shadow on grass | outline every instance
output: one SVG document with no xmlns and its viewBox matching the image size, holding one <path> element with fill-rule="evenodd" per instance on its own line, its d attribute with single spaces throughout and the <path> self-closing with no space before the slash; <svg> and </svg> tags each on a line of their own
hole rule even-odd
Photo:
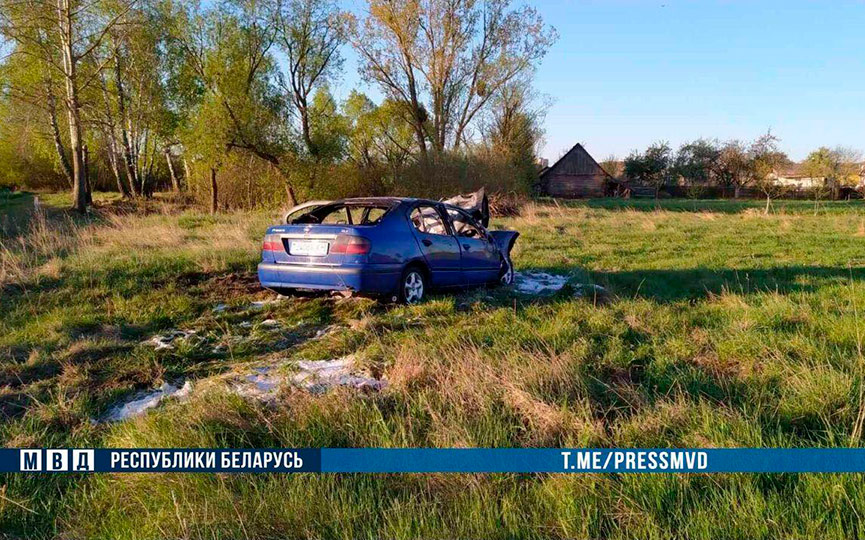
<svg viewBox="0 0 865 540">
<path fill-rule="evenodd" d="M 797 265 L 771 268 L 715 269 L 701 268 L 674 270 L 638 270 L 615 272 L 591 272 L 594 281 L 606 287 L 619 297 L 640 297 L 662 302 L 703 299 L 709 295 L 717 295 L 726 291 L 741 294 L 752 294 L 764 292 L 776 292 L 780 294 L 807 293 L 814 292 L 829 284 L 842 284 L 865 279 L 865 268 L 852 268 Z"/>
</svg>

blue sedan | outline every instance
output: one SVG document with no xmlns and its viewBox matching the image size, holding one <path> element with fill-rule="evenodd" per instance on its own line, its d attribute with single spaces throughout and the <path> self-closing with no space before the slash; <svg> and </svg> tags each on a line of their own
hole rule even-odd
<svg viewBox="0 0 865 540">
<path fill-rule="evenodd" d="M 261 285 L 283 295 L 298 290 L 320 290 L 385 296 L 406 303 L 418 303 L 430 289 L 441 289 L 499 283 L 511 284 L 514 276 L 510 253 L 519 233 L 512 231 L 488 231 L 479 221 L 487 221 L 474 213 L 450 204 L 425 199 L 378 197 L 346 199 L 330 202 L 313 202 L 296 207 L 286 216 L 285 224 L 269 227 L 264 240 L 258 274 Z"/>
</svg>

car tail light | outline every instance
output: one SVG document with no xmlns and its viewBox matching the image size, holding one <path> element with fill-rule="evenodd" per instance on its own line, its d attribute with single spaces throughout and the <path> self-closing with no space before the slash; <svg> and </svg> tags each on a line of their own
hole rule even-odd
<svg viewBox="0 0 865 540">
<path fill-rule="evenodd" d="M 262 247 L 262 251 L 280 251 L 284 250 L 284 248 L 280 238 L 278 235 L 266 235 Z"/>
<path fill-rule="evenodd" d="M 371 244 L 369 240 L 364 237 L 340 234 L 330 248 L 330 253 L 335 254 L 358 255 L 368 254 L 371 249 Z"/>
</svg>

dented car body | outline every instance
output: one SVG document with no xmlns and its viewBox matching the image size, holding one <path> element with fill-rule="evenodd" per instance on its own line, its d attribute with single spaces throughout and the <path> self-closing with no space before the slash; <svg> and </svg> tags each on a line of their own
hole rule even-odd
<svg viewBox="0 0 865 540">
<path fill-rule="evenodd" d="M 472 214 L 476 212 L 439 201 L 409 198 L 375 197 L 307 203 L 288 212 L 285 224 L 269 227 L 263 245 L 261 262 L 258 267 L 259 280 L 264 287 L 285 294 L 297 290 L 320 290 L 353 292 L 393 297 L 408 303 L 419 301 L 431 289 L 472 286 L 495 283 L 511 284 L 514 274 L 509 254 L 519 234 L 515 231 L 488 231 Z"/>
</svg>

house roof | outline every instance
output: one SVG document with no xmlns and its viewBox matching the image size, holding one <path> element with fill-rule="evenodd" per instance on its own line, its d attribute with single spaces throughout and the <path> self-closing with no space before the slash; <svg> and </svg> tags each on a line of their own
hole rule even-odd
<svg viewBox="0 0 865 540">
<path fill-rule="evenodd" d="M 612 180 L 616 179 L 608 173 L 580 143 L 576 143 L 575 145 L 551 165 L 540 172 L 538 177 L 542 177 L 554 170 L 567 158 L 575 152 L 581 152 L 590 159 L 593 164 L 606 176 Z"/>
</svg>

